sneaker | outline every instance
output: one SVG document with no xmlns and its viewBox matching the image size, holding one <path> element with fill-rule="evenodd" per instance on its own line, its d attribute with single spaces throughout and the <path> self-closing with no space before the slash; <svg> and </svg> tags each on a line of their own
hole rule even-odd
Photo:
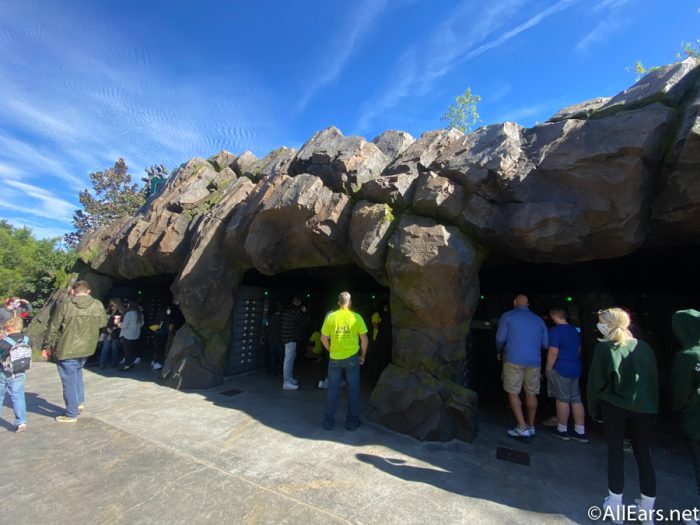
<svg viewBox="0 0 700 525">
<path fill-rule="evenodd" d="M 293 378 L 289 380 L 291 381 L 290 382 L 296 385 L 300 384 L 299 383 L 299 381 L 297 379 Z"/>
<path fill-rule="evenodd" d="M 133 365 L 136 365 L 140 363 L 141 362 L 141 358 L 140 357 L 136 357 L 133 362 Z"/>
<path fill-rule="evenodd" d="M 79 415 L 83 414 L 85 410 L 85 406 L 84 404 L 80 404 L 78 407 L 78 413 Z"/>
<path fill-rule="evenodd" d="M 346 429 L 349 431 L 353 431 L 360 427 L 361 425 L 361 421 L 358 419 L 356 422 L 352 423 L 346 423 Z"/>
<path fill-rule="evenodd" d="M 56 416 L 55 420 L 60 423 L 75 423 L 78 419 L 74 417 L 70 417 L 63 415 L 61 416 Z"/>
<path fill-rule="evenodd" d="M 578 434 L 580 433 L 574 431 L 569 433 L 569 437 L 574 440 L 580 443 L 589 443 L 589 439 L 587 435 L 585 433 L 581 434 Z"/>
<path fill-rule="evenodd" d="M 611 522 L 617 525 L 622 525 L 624 522 L 622 518 L 624 513 L 624 507 L 622 503 L 616 504 L 612 504 L 610 501 L 610 496 L 605 498 L 603 505 L 603 516 L 607 515 L 612 516 Z"/>
<path fill-rule="evenodd" d="M 163 365 L 159 363 L 156 362 L 153 366 L 153 370 L 159 370 L 163 368 Z"/>
<path fill-rule="evenodd" d="M 536 433 L 536 431 L 535 427 L 527 427 L 527 429 L 530 433 L 531 437 L 534 437 Z"/>
<path fill-rule="evenodd" d="M 319 389 L 328 389 L 328 380 L 326 379 L 319 381 L 318 386 Z"/>
<path fill-rule="evenodd" d="M 546 427 L 555 427 L 558 423 L 558 419 L 555 415 L 551 417 L 542 421 L 541 424 Z"/>
<path fill-rule="evenodd" d="M 284 382 L 282 387 L 284 391 L 285 390 L 298 390 L 299 386 L 291 382 Z"/>
<path fill-rule="evenodd" d="M 120 362 L 119 361 L 119 365 L 124 365 L 125 363 L 125 358 L 122 358 Z"/>
<path fill-rule="evenodd" d="M 124 365 L 118 370 L 123 371 L 127 371 L 131 370 L 134 366 L 135 365 Z"/>
<path fill-rule="evenodd" d="M 530 431 L 527 428 L 522 430 L 517 426 L 507 431 L 508 435 L 515 438 L 527 438 L 531 437 Z"/>
<path fill-rule="evenodd" d="M 18 433 L 24 432 L 25 431 L 27 427 L 26 423 L 22 423 L 16 426 L 18 427 L 15 428 L 15 432 Z"/>
<path fill-rule="evenodd" d="M 571 440 L 570 435 L 568 431 L 559 431 L 557 427 L 551 427 L 550 432 L 553 436 L 558 438 L 562 440 Z"/>
<path fill-rule="evenodd" d="M 153 367 L 154 367 L 154 366 L 156 363 L 153 359 L 150 363 L 150 366 Z"/>
</svg>

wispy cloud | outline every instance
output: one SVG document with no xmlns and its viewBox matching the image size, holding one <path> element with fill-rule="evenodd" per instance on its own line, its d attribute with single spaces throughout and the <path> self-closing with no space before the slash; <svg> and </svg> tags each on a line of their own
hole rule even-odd
<svg viewBox="0 0 700 525">
<path fill-rule="evenodd" d="M 3 196 L 0 202 L 1 206 L 9 209 L 18 210 L 30 215 L 34 215 L 64 222 L 70 222 L 72 213 L 77 207 L 77 205 L 58 197 L 50 191 L 33 185 L 10 179 L 3 180 Z M 35 201 L 32 206 L 27 206 L 28 199 L 34 199 Z"/>
<path fill-rule="evenodd" d="M 584 35 L 575 46 L 575 50 L 578 54 L 585 55 L 589 53 L 592 47 L 596 45 L 605 43 L 613 34 L 629 22 L 630 16 L 630 10 L 625 8 L 634 0 L 601 0 L 593 5 L 593 11 L 598 18 L 604 16 L 598 22 L 593 29 Z"/>
<path fill-rule="evenodd" d="M 320 67 L 321 71 L 310 83 L 302 95 L 298 107 L 299 111 L 303 110 L 313 98 L 322 88 L 336 80 L 344 69 L 353 52 L 360 42 L 363 35 L 369 31 L 377 19 L 386 9 L 390 0 L 366 0 L 359 5 L 349 4 L 352 14 L 345 28 L 338 31 L 337 36 L 329 48 Z"/>
<path fill-rule="evenodd" d="M 493 2 L 483 11 L 477 11 L 474 2 L 462 1 L 449 15 L 427 41 L 411 46 L 400 56 L 393 69 L 391 76 L 393 84 L 383 93 L 374 97 L 362 106 L 356 127 L 359 132 L 366 131 L 377 117 L 399 104 L 400 101 L 410 96 L 421 96 L 431 91 L 438 81 L 458 66 L 504 44 L 525 31 L 539 25 L 547 18 L 570 7 L 580 0 L 560 0 L 553 5 L 531 16 L 521 23 L 513 22 L 524 2 L 520 0 L 498 0 Z"/>
</svg>

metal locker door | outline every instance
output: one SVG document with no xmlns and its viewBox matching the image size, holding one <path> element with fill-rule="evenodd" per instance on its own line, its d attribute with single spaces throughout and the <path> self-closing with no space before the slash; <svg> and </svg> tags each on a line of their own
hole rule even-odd
<svg viewBox="0 0 700 525">
<path fill-rule="evenodd" d="M 263 319 L 264 289 L 258 288 L 241 286 L 237 288 L 232 315 L 232 333 L 227 372 L 227 376 L 258 368 L 263 365 L 263 355 L 261 341 Z"/>
</svg>

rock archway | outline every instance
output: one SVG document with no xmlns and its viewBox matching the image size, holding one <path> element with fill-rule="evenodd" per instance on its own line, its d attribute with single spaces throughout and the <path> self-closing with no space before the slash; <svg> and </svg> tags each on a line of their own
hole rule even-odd
<svg viewBox="0 0 700 525">
<path fill-rule="evenodd" d="M 177 273 L 172 289 L 188 322 L 179 332 L 163 373 L 166 381 L 176 388 L 213 386 L 222 379 L 228 346 L 230 314 L 241 278 L 250 267 L 268 275 L 301 268 L 356 264 L 391 289 L 394 363 L 382 375 L 371 398 L 369 417 L 391 428 L 424 439 L 472 438 L 476 396 L 453 380 L 464 354 L 464 338 L 478 298 L 480 262 L 491 254 L 519 261 L 563 264 L 625 256 L 646 248 L 668 253 L 680 246 L 697 245 L 700 237 L 697 173 L 700 166 L 700 71 L 694 58 L 659 68 L 614 97 L 592 100 L 560 111 L 548 121 L 528 129 L 511 122 L 486 126 L 466 135 L 452 129 L 426 132 L 417 141 L 405 132 L 387 131 L 369 142 L 360 137 L 346 137 L 334 126 L 315 134 L 298 151 L 281 147 L 259 160 L 250 151 L 238 156 L 224 151 L 208 159 L 194 158 L 177 168 L 163 188 L 137 215 L 92 232 L 81 245 L 82 276 L 127 279 Z"/>
</svg>

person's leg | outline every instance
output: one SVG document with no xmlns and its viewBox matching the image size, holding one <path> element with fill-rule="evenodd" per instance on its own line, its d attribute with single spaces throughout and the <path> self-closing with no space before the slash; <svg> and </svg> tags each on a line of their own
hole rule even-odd
<svg viewBox="0 0 700 525">
<path fill-rule="evenodd" d="M 78 398 L 76 382 L 77 370 L 77 365 L 76 360 L 72 359 L 66 360 L 57 360 L 58 371 L 62 382 L 63 396 L 66 407 L 65 416 L 73 418 L 76 418 L 78 414 Z"/>
<path fill-rule="evenodd" d="M 126 367 L 132 366 L 135 358 L 133 346 L 134 342 L 126 338 L 122 338 L 122 342 L 124 350 L 125 359 L 124 363 Z"/>
<path fill-rule="evenodd" d="M 573 416 L 575 427 L 585 427 L 585 410 L 582 402 L 577 402 L 575 403 L 571 403 L 571 411 Z"/>
<path fill-rule="evenodd" d="M 656 496 L 656 480 L 654 468 L 652 463 L 649 445 L 651 433 L 651 424 L 652 416 L 649 414 L 635 414 L 629 418 L 630 426 L 630 434 L 633 450 L 639 473 L 639 478 L 641 495 L 653 498 Z"/>
<path fill-rule="evenodd" d="M 289 342 L 285 344 L 285 351 L 283 367 L 283 380 L 286 384 L 292 382 L 293 376 L 293 368 L 294 362 L 296 355 L 296 342 Z"/>
<path fill-rule="evenodd" d="M 570 408 L 569 403 L 564 402 L 557 399 L 556 404 L 556 409 L 558 422 L 559 426 L 568 427 L 568 422 L 570 414 Z"/>
<path fill-rule="evenodd" d="M 624 462 L 623 441 L 625 428 L 626 418 L 624 411 L 606 402 L 602 402 L 602 414 L 608 449 L 608 483 L 609 491 L 615 494 L 622 495 L 624 487 Z"/>
<path fill-rule="evenodd" d="M 77 358 L 76 361 L 76 393 L 79 407 L 84 404 L 84 393 L 83 372 L 83 368 L 88 358 Z"/>
<path fill-rule="evenodd" d="M 360 373 L 359 356 L 355 355 L 345 360 L 344 369 L 348 393 L 348 411 L 346 417 L 346 428 L 353 431 L 360 423 L 359 417 L 360 395 Z"/>
<path fill-rule="evenodd" d="M 700 498 L 700 440 L 688 438 L 688 442 L 692 464 L 693 464 L 695 475 L 697 488 L 697 492 L 699 497 Z M 700 503 L 700 499 L 698 500 Z"/>
<path fill-rule="evenodd" d="M 527 414 L 527 427 L 530 428 L 535 426 L 535 420 L 537 409 L 538 403 L 537 394 L 527 393 L 527 391 L 525 395 L 525 399 Z"/>
<path fill-rule="evenodd" d="M 110 348 L 111 352 L 111 361 L 112 367 L 117 367 L 119 363 L 119 338 L 114 336 L 111 340 Z"/>
<path fill-rule="evenodd" d="M 105 368 L 109 354 L 111 350 L 111 345 L 112 341 L 110 337 L 106 337 L 102 342 L 100 356 L 99 361 L 99 365 L 101 369 Z"/>
<path fill-rule="evenodd" d="M 2 372 L 0 372 L 0 416 L 1 414 L 2 408 L 4 404 L 4 400 L 9 381 L 9 378 Z"/>
<path fill-rule="evenodd" d="M 525 367 L 523 374 L 523 382 L 525 393 L 525 398 L 527 414 L 527 427 L 533 429 L 534 429 L 538 403 L 538 397 L 540 390 L 540 367 Z"/>
<path fill-rule="evenodd" d="M 330 430 L 334 427 L 335 421 L 335 414 L 337 410 L 340 394 L 340 386 L 343 375 L 342 365 L 335 360 L 330 360 L 328 371 L 328 390 L 324 414 L 323 427 Z"/>
<path fill-rule="evenodd" d="M 520 367 L 507 362 L 504 362 L 502 372 L 503 388 L 507 395 L 509 404 L 517 423 L 518 428 L 523 431 L 527 429 L 527 425 L 523 416 L 522 405 L 520 398 L 520 392 L 522 388 L 524 371 L 524 367 Z"/>
<path fill-rule="evenodd" d="M 21 373 L 14 376 L 8 383 L 8 392 L 13 405 L 15 416 L 14 426 L 17 427 L 21 424 L 26 424 L 26 406 L 24 386 L 25 380 L 25 373 Z"/>
</svg>

